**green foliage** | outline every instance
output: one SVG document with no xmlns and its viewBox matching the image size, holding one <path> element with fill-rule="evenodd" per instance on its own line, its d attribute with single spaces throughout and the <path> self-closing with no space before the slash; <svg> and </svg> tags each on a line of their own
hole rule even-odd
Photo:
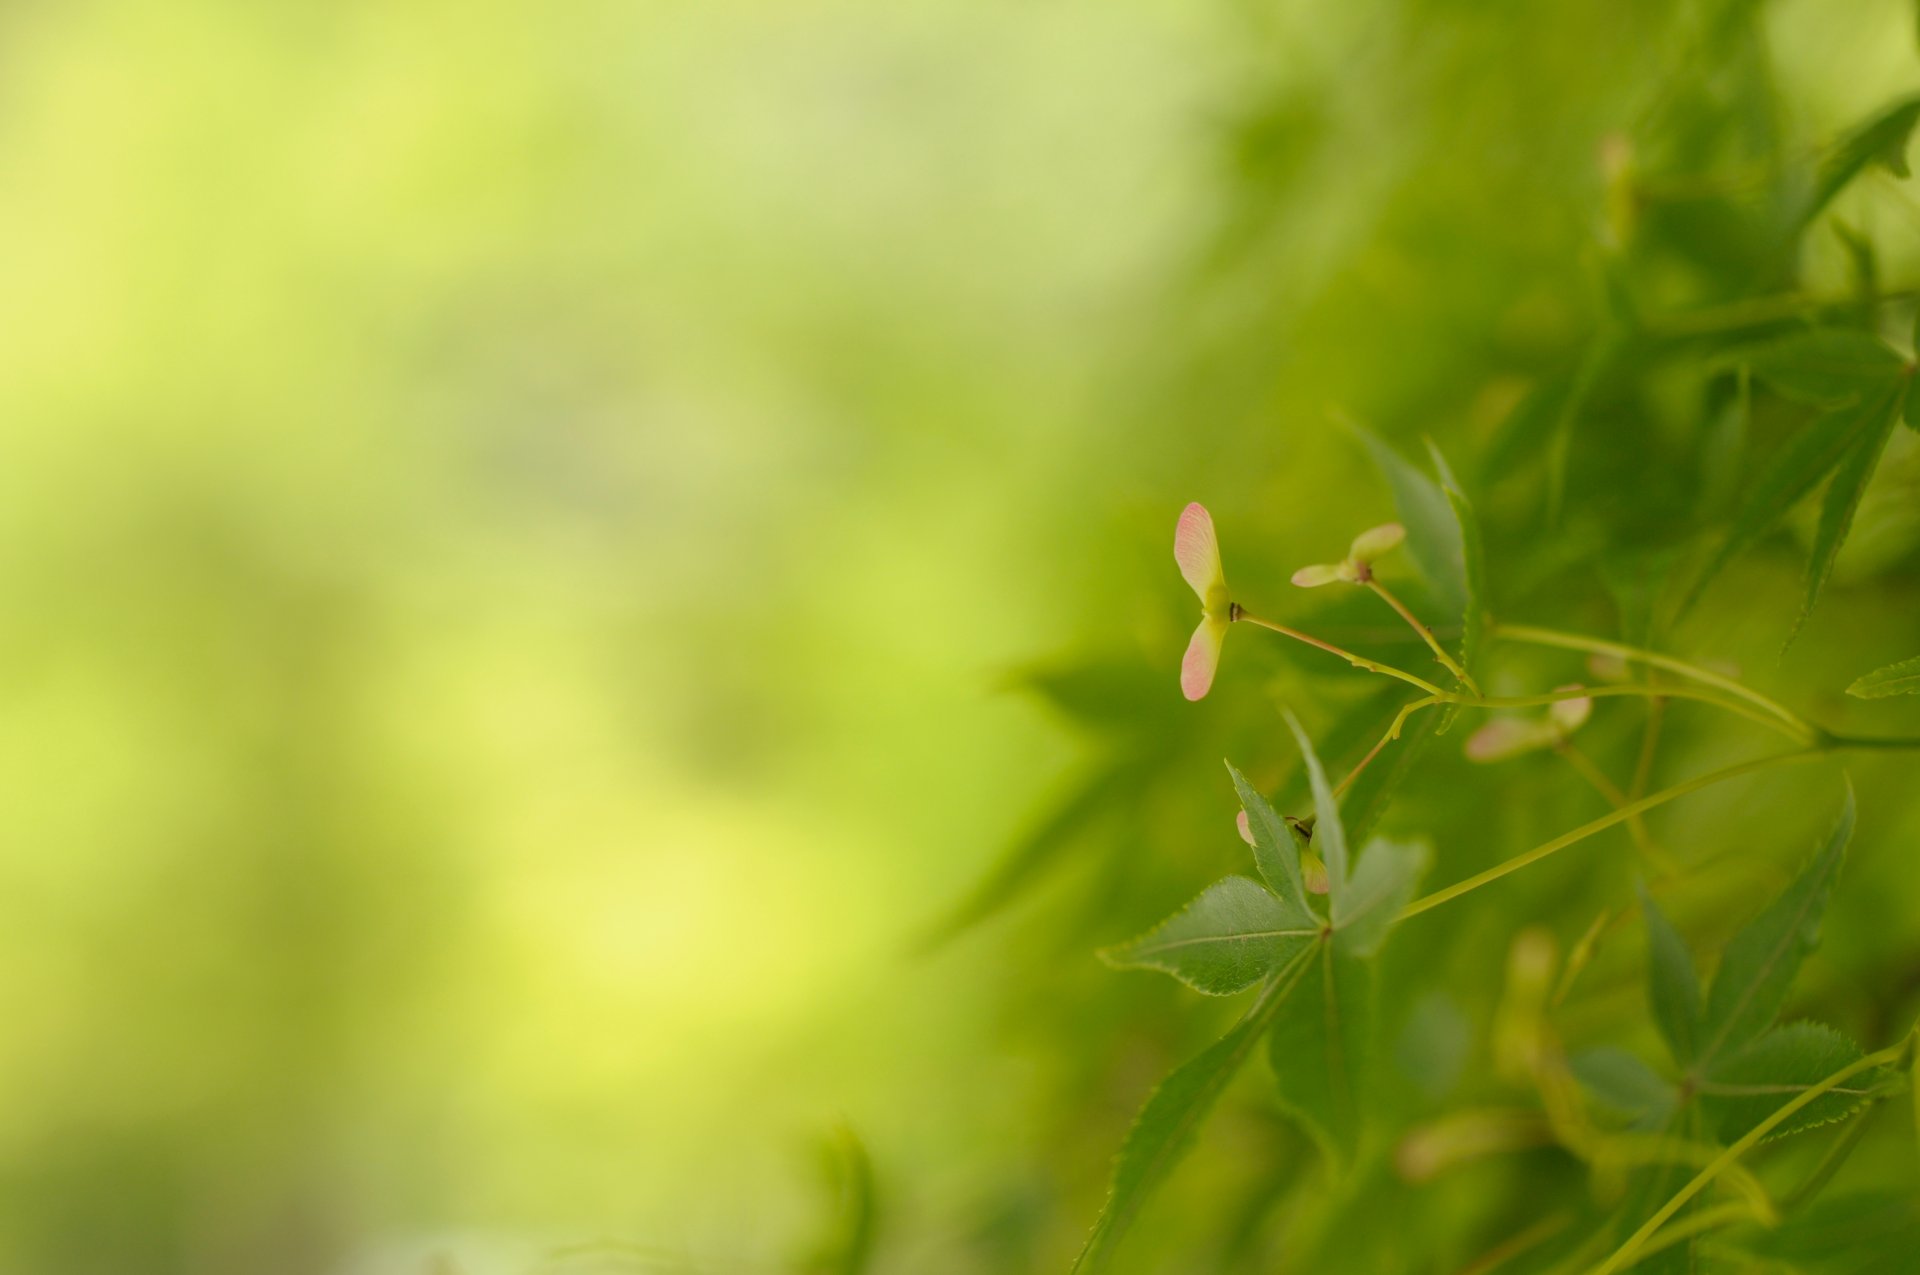
<svg viewBox="0 0 1920 1275">
<path fill-rule="evenodd" d="M 1648 933 L 1648 997 L 1656 1022 L 1676 1063 L 1683 1067 L 1690 1067 L 1698 1055 L 1703 1015 L 1700 985 L 1689 953 L 1682 940 L 1643 886 L 1639 897 Z"/>
<path fill-rule="evenodd" d="M 1230 995 L 1271 976 L 1308 946 L 1320 929 L 1318 917 L 1286 902 L 1248 877 L 1232 876 L 1213 884 L 1183 910 L 1141 938 L 1102 950 L 1101 957 L 1114 967 L 1161 969 L 1198 991 L 1211 995 Z"/>
<path fill-rule="evenodd" d="M 1858 678 L 1848 687 L 1847 694 L 1861 698 L 1880 698 L 1898 695 L 1920 694 L 1920 655 L 1881 668 Z"/>
</svg>

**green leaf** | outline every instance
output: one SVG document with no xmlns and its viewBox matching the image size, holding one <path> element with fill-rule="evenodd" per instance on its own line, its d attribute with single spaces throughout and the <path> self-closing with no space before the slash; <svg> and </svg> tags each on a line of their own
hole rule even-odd
<svg viewBox="0 0 1920 1275">
<path fill-rule="evenodd" d="M 1821 162 L 1814 189 L 1802 217 L 1803 222 L 1812 220 L 1842 189 L 1870 164 L 1878 162 L 1903 179 L 1909 171 L 1905 156 L 1909 137 L 1920 116 L 1920 97 L 1908 97 L 1885 107 L 1842 140 Z"/>
<path fill-rule="evenodd" d="M 1311 915 L 1297 849 L 1290 828 L 1230 761 L 1227 766 L 1253 836 L 1256 866 L 1269 889 L 1297 911 Z"/>
<path fill-rule="evenodd" d="M 1197 1130 L 1313 959 L 1304 952 L 1294 966 L 1269 983 L 1239 1023 L 1210 1047 L 1174 1071 L 1150 1096 L 1121 1147 L 1107 1202 L 1072 1270 L 1077 1273 L 1101 1271 L 1110 1260 L 1119 1240 L 1147 1200 L 1189 1148 Z"/>
<path fill-rule="evenodd" d="M 1355 430 L 1366 445 L 1392 491 L 1400 520 L 1408 531 L 1407 549 L 1438 603 L 1450 614 L 1463 614 L 1469 597 L 1465 554 L 1460 526 L 1442 488 L 1370 431 L 1356 425 Z"/>
<path fill-rule="evenodd" d="M 1701 996 L 1696 972 L 1686 945 L 1642 885 L 1639 893 L 1648 933 L 1648 996 L 1658 1026 L 1677 1064 L 1684 1069 L 1691 1065 L 1697 1053 L 1702 1023 Z"/>
<path fill-rule="evenodd" d="M 877 1224 L 875 1173 L 865 1146 L 851 1128 L 843 1126 L 821 1140 L 819 1148 L 822 1177 L 828 1200 L 828 1210 L 820 1231 L 800 1256 L 797 1266 L 801 1275 L 861 1275 L 870 1265 Z"/>
<path fill-rule="evenodd" d="M 1788 639 L 1790 643 L 1812 611 L 1827 580 L 1888 439 L 1899 417 L 1898 400 L 1906 395 L 1905 379 L 1896 383 L 1878 424 L 1870 426 L 1837 468 L 1825 494 L 1808 568 L 1803 603 Z"/>
<path fill-rule="evenodd" d="M 1842 1034 L 1820 1023 L 1800 1022 L 1776 1028 L 1715 1063 L 1698 1088 L 1704 1109 L 1724 1143 L 1739 1139 L 1799 1093 L 1861 1058 L 1861 1049 Z M 1860 1107 L 1868 1093 L 1883 1077 L 1871 1070 L 1811 1102 L 1767 1135 L 1768 1140 L 1845 1118 Z"/>
<path fill-rule="evenodd" d="M 1850 785 L 1839 820 L 1820 851 L 1781 896 L 1730 941 L 1708 996 L 1697 1070 L 1710 1075 L 1716 1062 L 1749 1044 L 1773 1022 L 1807 953 L 1817 944 L 1820 924 L 1833 881 L 1854 827 L 1855 804 Z"/>
<path fill-rule="evenodd" d="M 1347 891 L 1333 902 L 1331 922 L 1335 932 L 1335 943 L 1350 955 L 1365 958 L 1376 953 L 1412 894 L 1431 857 L 1427 845 L 1378 839 L 1370 843 L 1360 855 Z"/>
<path fill-rule="evenodd" d="M 1339 943 L 1321 943 L 1315 949 L 1288 1013 L 1277 1020 L 1269 1034 L 1269 1053 L 1280 1101 L 1304 1125 L 1333 1163 L 1350 1161 L 1357 1143 L 1361 1117 L 1360 1094 L 1367 1067 L 1372 1008 L 1372 979 L 1370 966 Z"/>
<path fill-rule="evenodd" d="M 1864 675 L 1847 687 L 1847 694 L 1860 698 L 1880 698 L 1909 694 L 1920 694 L 1920 655 L 1884 667 Z"/>
<path fill-rule="evenodd" d="M 1842 1270 L 1852 1275 L 1903 1275 L 1910 1267 L 1909 1256 L 1920 1249 L 1920 1204 L 1909 1190 L 1865 1191 L 1817 1200 L 1773 1228 L 1749 1227 L 1730 1234 L 1729 1241 L 1745 1253 L 1760 1258 L 1793 1264 L 1794 1269 Z M 1839 1258 L 1838 1267 L 1827 1264 Z"/>
<path fill-rule="evenodd" d="M 1313 845 L 1327 869 L 1329 902 L 1335 911 L 1339 909 L 1348 878 L 1348 860 L 1347 845 L 1338 805 L 1326 775 L 1309 739 L 1291 711 L 1286 711 L 1285 719 L 1302 753 L 1316 812 Z"/>
<path fill-rule="evenodd" d="M 1676 1088 L 1635 1055 L 1614 1047 L 1599 1047 L 1574 1054 L 1568 1060 L 1569 1068 L 1597 1105 L 1630 1118 L 1635 1126 L 1650 1128 L 1665 1125 L 1679 1100 Z"/>
<path fill-rule="evenodd" d="M 1870 333 L 1844 328 L 1820 328 L 1800 332 L 1761 348 L 1749 357 L 1752 373 L 1785 398 L 1817 406 L 1832 407 L 1855 401 L 1902 375 L 1906 362 L 1882 340 Z"/>
<path fill-rule="evenodd" d="M 1208 887 L 1184 909 L 1144 936 L 1100 951 L 1101 958 L 1117 968 L 1160 969 L 1206 995 L 1225 995 L 1240 991 L 1275 973 L 1321 931 L 1319 919 L 1275 896 L 1257 882 L 1242 876 L 1230 876 Z"/>
<path fill-rule="evenodd" d="M 1727 564 L 1754 544 L 1774 526 L 1869 434 L 1878 428 L 1900 387 L 1896 384 L 1862 402 L 1841 407 L 1816 419 L 1778 452 L 1747 495 L 1724 542 L 1692 586 L 1680 609 L 1683 614 Z"/>
</svg>

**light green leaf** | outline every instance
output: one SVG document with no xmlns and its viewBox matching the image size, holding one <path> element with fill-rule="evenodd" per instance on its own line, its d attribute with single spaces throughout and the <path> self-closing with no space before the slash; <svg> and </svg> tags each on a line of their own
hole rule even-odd
<svg viewBox="0 0 1920 1275">
<path fill-rule="evenodd" d="M 1664 1126 L 1679 1099 L 1676 1088 L 1635 1055 L 1614 1047 L 1600 1047 L 1573 1054 L 1568 1060 L 1570 1070 L 1597 1105 L 1630 1118 L 1636 1126 L 1650 1128 Z"/>
<path fill-rule="evenodd" d="M 1697 1053 L 1703 1013 L 1698 979 L 1688 948 L 1642 885 L 1639 894 L 1648 933 L 1648 994 L 1657 1024 L 1678 1066 L 1689 1067 Z"/>
<path fill-rule="evenodd" d="M 1276 897 L 1258 883 L 1243 876 L 1230 876 L 1208 887 L 1183 910 L 1144 936 L 1100 951 L 1101 958 L 1117 968 L 1148 968 L 1162 970 L 1206 995 L 1226 995 L 1243 990 L 1277 971 L 1321 931 L 1319 919 Z"/>
<path fill-rule="evenodd" d="M 1312 844 L 1327 868 L 1329 904 L 1337 911 L 1348 880 L 1348 857 L 1346 840 L 1338 805 L 1319 759 L 1308 737 L 1291 711 L 1286 711 L 1285 719 L 1302 753 L 1316 812 Z"/>
<path fill-rule="evenodd" d="M 1889 437 L 1899 417 L 1899 403 L 1908 395 L 1905 379 L 1896 382 L 1890 394 L 1883 395 L 1885 403 L 1879 422 L 1869 426 L 1837 468 L 1823 499 L 1821 513 L 1809 562 L 1803 603 L 1788 640 L 1792 640 L 1810 614 L 1831 571 Z"/>
<path fill-rule="evenodd" d="M 1408 551 L 1438 602 L 1450 614 L 1463 614 L 1469 598 L 1464 547 L 1459 524 L 1442 488 L 1369 430 L 1354 427 L 1390 486 L 1399 516 L 1408 533 Z"/>
<path fill-rule="evenodd" d="M 1332 912 L 1335 941 L 1348 955 L 1365 958 L 1376 953 L 1408 901 L 1431 858 L 1427 845 L 1378 839 L 1370 843 L 1359 857 L 1347 891 L 1334 901 Z"/>
<path fill-rule="evenodd" d="M 1785 398 L 1817 406 L 1832 407 L 1850 403 L 1886 386 L 1903 373 L 1905 361 L 1883 341 L 1870 333 L 1848 328 L 1820 328 L 1800 332 L 1754 351 L 1749 360 L 1753 374 Z"/>
<path fill-rule="evenodd" d="M 1802 217 L 1803 222 L 1812 220 L 1831 201 L 1834 196 L 1870 164 L 1878 162 L 1900 177 L 1906 177 L 1909 171 L 1905 156 L 1909 137 L 1920 117 L 1920 97 L 1909 97 L 1897 101 L 1875 114 L 1834 147 L 1821 163 L 1815 186 Z"/>
<path fill-rule="evenodd" d="M 1737 1051 L 1759 1036 L 1774 1020 L 1807 953 L 1817 944 L 1820 924 L 1829 893 L 1854 826 L 1856 805 L 1849 785 L 1841 815 L 1821 850 L 1782 895 L 1730 941 L 1708 996 L 1696 1070 L 1708 1075 L 1719 1060 Z"/>
<path fill-rule="evenodd" d="M 1725 566 L 1765 535 L 1869 434 L 1878 428 L 1900 388 L 1896 383 L 1862 401 L 1839 408 L 1816 419 L 1792 439 L 1773 458 L 1746 497 L 1724 542 L 1692 586 L 1680 610 L 1684 613 Z"/>
<path fill-rule="evenodd" d="M 1194 1135 L 1302 975 L 1315 963 L 1310 953 L 1303 953 L 1295 965 L 1268 983 L 1242 1020 L 1217 1042 L 1173 1072 L 1148 1099 L 1121 1148 L 1107 1202 L 1072 1270 L 1089 1275 L 1106 1267 L 1120 1239 L 1154 1190 L 1160 1185 L 1189 1148 Z"/>
<path fill-rule="evenodd" d="M 1288 1013 L 1278 1019 L 1269 1034 L 1269 1052 L 1280 1102 L 1301 1121 L 1332 1162 L 1343 1163 L 1352 1158 L 1361 1124 L 1360 1094 L 1367 1068 L 1372 1010 L 1372 967 L 1336 942 L 1317 945 Z"/>
<path fill-rule="evenodd" d="M 1716 1062 L 1699 1085 L 1702 1105 L 1723 1143 L 1741 1137 L 1805 1089 L 1860 1059 L 1862 1050 L 1842 1034 L 1820 1023 L 1800 1022 L 1778 1027 Z M 1808 1104 L 1767 1135 L 1768 1140 L 1842 1119 L 1858 1109 L 1883 1076 L 1870 1070 Z"/>
<path fill-rule="evenodd" d="M 1297 911 L 1310 914 L 1297 848 L 1290 828 L 1232 764 L 1228 762 L 1227 767 L 1248 821 L 1249 829 L 1254 839 L 1254 855 L 1257 868 L 1270 890 Z"/>
<path fill-rule="evenodd" d="M 1884 667 L 1862 676 L 1848 687 L 1847 693 L 1858 698 L 1880 698 L 1906 694 L 1920 694 L 1920 655 Z"/>
</svg>

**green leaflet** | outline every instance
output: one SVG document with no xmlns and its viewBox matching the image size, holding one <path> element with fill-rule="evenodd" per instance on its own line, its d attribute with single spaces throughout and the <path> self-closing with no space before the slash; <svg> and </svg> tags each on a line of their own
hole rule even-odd
<svg viewBox="0 0 1920 1275">
<path fill-rule="evenodd" d="M 1765 535 L 1867 436 L 1879 428 L 1887 412 L 1895 409 L 1901 385 L 1891 383 L 1863 401 L 1840 407 L 1820 417 L 1794 437 L 1774 457 L 1749 492 L 1721 546 L 1693 584 L 1679 610 L 1684 614 L 1725 566 Z"/>
<path fill-rule="evenodd" d="M 1811 612 L 1830 573 L 1888 439 L 1899 417 L 1899 403 L 1908 396 L 1907 380 L 1903 377 L 1881 394 L 1883 406 L 1876 424 L 1870 423 L 1836 470 L 1822 501 L 1821 513 L 1809 562 L 1804 599 L 1788 640 L 1792 640 Z"/>
<path fill-rule="evenodd" d="M 1407 549 L 1438 602 L 1451 614 L 1464 614 L 1469 598 L 1466 561 L 1461 529 L 1444 490 L 1368 429 L 1354 427 L 1391 488 L 1400 519 L 1407 531 Z"/>
<path fill-rule="evenodd" d="M 1905 156 L 1909 137 L 1920 117 L 1920 97 L 1909 97 L 1897 101 L 1871 117 L 1840 142 L 1821 162 L 1814 189 L 1802 214 L 1802 223 L 1810 221 L 1822 211 L 1838 192 L 1871 163 L 1881 163 L 1897 176 L 1906 177 L 1909 171 Z"/>
<path fill-rule="evenodd" d="M 1901 1275 L 1910 1268 L 1910 1256 L 1920 1249 L 1920 1203 L 1906 1190 L 1870 1190 L 1818 1200 L 1773 1228 L 1748 1227 L 1729 1235 L 1728 1242 L 1753 1257 L 1791 1264 L 1793 1270 L 1839 1271 L 1854 1275 Z"/>
<path fill-rule="evenodd" d="M 1291 967 L 1269 982 L 1246 1014 L 1225 1036 L 1169 1075 L 1148 1100 L 1122 1144 L 1107 1202 L 1072 1270 L 1077 1273 L 1101 1271 L 1110 1259 L 1118 1242 L 1149 1197 L 1185 1153 L 1199 1127 L 1312 961 L 1311 952 L 1302 953 Z"/>
<path fill-rule="evenodd" d="M 1333 1164 L 1351 1160 L 1361 1124 L 1361 1094 L 1369 1063 L 1373 989 L 1370 966 L 1337 941 L 1316 946 L 1288 1013 L 1278 1019 L 1269 1033 L 1268 1048 L 1279 1100 L 1307 1129 Z"/>
<path fill-rule="evenodd" d="M 820 1168 L 829 1203 L 822 1229 L 799 1259 L 798 1268 L 802 1275 L 859 1275 L 868 1269 L 873 1251 L 877 1219 L 873 1163 L 864 1145 L 851 1128 L 841 1126 L 819 1142 Z"/>
<path fill-rule="evenodd" d="M 1847 328 L 1821 328 L 1804 331 L 1763 347 L 1749 357 L 1752 373 L 1783 397 L 1815 406 L 1834 407 L 1855 401 L 1880 388 L 1902 375 L 1906 362 L 1882 340 L 1869 333 Z"/>
<path fill-rule="evenodd" d="M 1777 1027 L 1717 1062 L 1699 1086 L 1702 1105 L 1723 1143 L 1738 1139 L 1800 1092 L 1861 1058 L 1861 1049 L 1842 1034 L 1820 1023 L 1800 1022 Z M 1870 1071 L 1810 1103 L 1769 1134 L 1768 1140 L 1845 1118 L 1860 1106 L 1881 1077 Z"/>
<path fill-rule="evenodd" d="M 1717 1062 L 1755 1040 L 1775 1018 L 1806 955 L 1817 942 L 1819 927 L 1830 889 L 1854 826 L 1855 804 L 1850 785 L 1840 817 L 1822 849 L 1782 895 L 1730 941 L 1708 996 L 1697 1066 L 1702 1073 L 1712 1075 Z"/>
<path fill-rule="evenodd" d="M 1248 820 L 1249 829 L 1254 839 L 1254 855 L 1257 867 L 1269 890 L 1299 913 L 1312 914 L 1307 898 L 1298 851 L 1290 829 L 1238 770 L 1229 762 L 1227 767 Z"/>
<path fill-rule="evenodd" d="M 1689 1068 L 1697 1055 L 1703 1014 L 1697 973 L 1685 944 L 1642 885 L 1640 899 L 1648 933 L 1648 996 L 1657 1024 L 1678 1066 Z"/>
<path fill-rule="evenodd" d="M 1614 1047 L 1599 1047 L 1574 1054 L 1568 1060 L 1569 1068 L 1593 1100 L 1602 1107 L 1630 1118 L 1635 1128 L 1660 1128 L 1670 1119 L 1678 1101 L 1678 1093 L 1673 1085 L 1656 1073 L 1635 1055 Z"/>
<path fill-rule="evenodd" d="M 1348 876 L 1348 857 L 1346 839 L 1338 805 L 1319 759 L 1310 741 L 1294 715 L 1287 710 L 1285 719 L 1302 753 L 1315 808 L 1314 847 L 1327 868 L 1329 901 L 1334 911 L 1339 911 Z"/>
<path fill-rule="evenodd" d="M 1884 667 L 1864 675 L 1847 687 L 1847 694 L 1860 698 L 1880 698 L 1906 694 L 1920 694 L 1920 655 Z"/>
<path fill-rule="evenodd" d="M 1431 858 L 1427 845 L 1378 839 L 1370 844 L 1358 862 L 1346 892 L 1333 902 L 1332 915 L 1335 945 L 1351 956 L 1363 958 L 1375 955 L 1412 893 Z"/>
<path fill-rule="evenodd" d="M 1478 520 L 1471 505 L 1438 447 L 1429 438 L 1427 445 L 1460 535 L 1465 595 L 1461 613 L 1461 639 L 1457 653 L 1461 666 L 1471 675 L 1478 662 L 1486 626 L 1486 576 L 1484 548 Z M 1435 730 L 1435 734 L 1444 734 L 1458 717 L 1459 705 L 1447 705 Z"/>
<path fill-rule="evenodd" d="M 1098 955 L 1117 968 L 1149 968 L 1163 970 L 1198 991 L 1212 996 L 1239 992 L 1278 971 L 1290 959 L 1298 955 L 1321 929 L 1320 921 L 1300 905 L 1288 904 L 1248 877 L 1230 876 L 1208 887 L 1184 909 L 1152 931 L 1129 942 L 1105 949 Z"/>
</svg>

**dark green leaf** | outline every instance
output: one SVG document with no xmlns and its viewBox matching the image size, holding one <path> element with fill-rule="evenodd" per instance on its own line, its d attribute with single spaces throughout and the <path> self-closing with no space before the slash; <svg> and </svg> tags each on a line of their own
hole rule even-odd
<svg viewBox="0 0 1920 1275">
<path fill-rule="evenodd" d="M 1862 1275 L 1909 1275 L 1914 1254 L 1920 1251 L 1920 1204 L 1908 1190 L 1875 1190 L 1818 1200 L 1773 1228 L 1750 1227 L 1730 1234 L 1728 1243 L 1746 1253 L 1772 1261 L 1790 1263 L 1794 1269 Z"/>
<path fill-rule="evenodd" d="M 823 1182 L 830 1202 L 820 1233 L 800 1256 L 798 1267 L 802 1275 L 859 1275 L 868 1268 L 872 1254 L 876 1225 L 874 1174 L 871 1160 L 863 1143 L 850 1128 L 842 1127 L 821 1142 L 820 1157 Z"/>
<path fill-rule="evenodd" d="M 1841 407 L 1816 419 L 1777 453 L 1746 497 L 1724 542 L 1694 583 L 1681 609 L 1686 611 L 1724 567 L 1768 532 L 1870 433 L 1877 429 L 1892 405 L 1891 396 L 1899 392 L 1896 384 L 1863 402 Z"/>
<path fill-rule="evenodd" d="M 1121 1148 L 1107 1202 L 1072 1270 L 1076 1272 L 1097 1272 L 1110 1260 L 1118 1242 L 1139 1211 L 1185 1153 L 1199 1127 L 1268 1026 L 1284 999 L 1314 962 L 1311 954 L 1303 954 L 1298 963 L 1268 984 L 1238 1024 L 1206 1050 L 1174 1071 L 1148 1099 Z"/>
<path fill-rule="evenodd" d="M 1879 162 L 1900 178 L 1909 174 L 1905 154 L 1909 137 L 1920 116 L 1920 97 L 1901 99 L 1883 109 L 1840 142 L 1821 163 L 1815 186 L 1803 215 L 1803 221 L 1810 221 L 1856 176 L 1871 163 Z"/>
<path fill-rule="evenodd" d="M 1899 416 L 1898 400 L 1905 396 L 1906 382 L 1898 381 L 1877 425 L 1870 426 L 1837 468 L 1825 494 L 1808 567 L 1804 599 L 1789 638 L 1790 642 L 1811 612 L 1831 572 L 1883 450 Z"/>
<path fill-rule="evenodd" d="M 1664 1125 L 1674 1109 L 1678 1096 L 1676 1088 L 1635 1055 L 1613 1047 L 1601 1047 L 1574 1054 L 1568 1060 L 1570 1069 L 1596 1104 L 1613 1112 L 1629 1117 L 1636 1126 L 1653 1128 Z"/>
<path fill-rule="evenodd" d="M 1697 1068 L 1710 1075 L 1715 1064 L 1755 1039 L 1773 1022 L 1807 953 L 1816 945 L 1827 899 L 1855 822 L 1855 802 L 1849 786 L 1841 815 L 1823 847 L 1781 896 L 1730 941 L 1708 996 Z"/>
<path fill-rule="evenodd" d="M 1752 354 L 1749 361 L 1754 375 L 1784 397 L 1817 406 L 1832 407 L 1851 402 L 1882 388 L 1903 373 L 1905 361 L 1884 342 L 1870 333 L 1844 328 L 1820 328 L 1801 332 L 1766 346 Z"/>
<path fill-rule="evenodd" d="M 1322 943 L 1316 948 L 1287 1013 L 1279 1017 L 1269 1034 L 1269 1051 L 1280 1102 L 1304 1124 L 1333 1162 L 1346 1162 L 1354 1152 L 1360 1125 L 1360 1088 L 1367 1068 L 1372 1006 L 1371 967 L 1336 943 Z"/>
<path fill-rule="evenodd" d="M 1462 535 L 1451 505 L 1441 487 L 1367 429 L 1355 427 L 1392 490 L 1400 520 L 1407 529 L 1407 550 L 1420 570 L 1436 602 L 1450 615 L 1463 614 L 1469 597 Z"/>
<path fill-rule="evenodd" d="M 1243 808 L 1247 815 L 1249 828 L 1254 840 L 1254 855 L 1257 867 L 1270 890 L 1296 911 L 1310 914 L 1297 848 L 1290 828 L 1232 764 L 1228 762 L 1227 767 Z"/>
<path fill-rule="evenodd" d="M 1327 777 L 1310 741 L 1296 718 L 1290 711 L 1284 715 L 1303 756 L 1315 808 L 1313 845 L 1327 869 L 1329 901 L 1335 911 L 1339 909 L 1348 878 L 1348 857 L 1346 840 L 1337 800 L 1333 796 Z"/>
<path fill-rule="evenodd" d="M 1884 667 L 1862 676 L 1848 687 L 1847 693 L 1858 698 L 1882 698 L 1897 695 L 1920 694 L 1920 655 Z"/>
<path fill-rule="evenodd" d="M 1732 1142 L 1748 1132 L 1801 1092 L 1861 1058 L 1861 1049 L 1840 1033 L 1819 1023 L 1801 1022 L 1774 1028 L 1743 1048 L 1716 1061 L 1699 1086 L 1702 1104 L 1723 1142 Z M 1768 1140 L 1838 1120 L 1857 1110 L 1881 1076 L 1870 1070 L 1809 1103 L 1768 1135 Z"/>
<path fill-rule="evenodd" d="M 1648 994 L 1655 1018 L 1677 1064 L 1683 1068 L 1690 1066 L 1697 1053 L 1701 1030 L 1702 1008 L 1698 978 L 1687 947 L 1642 885 L 1639 893 L 1648 933 Z"/>
<path fill-rule="evenodd" d="M 1424 844 L 1408 844 L 1381 839 L 1371 842 L 1360 855 L 1347 891 L 1333 902 L 1332 917 L 1336 944 L 1353 957 L 1366 957 L 1375 954 L 1412 894 L 1430 859 L 1430 852 Z"/>
<path fill-rule="evenodd" d="M 1248 877 L 1230 876 L 1208 887 L 1183 910 L 1140 938 L 1102 950 L 1100 956 L 1116 968 L 1150 968 L 1164 971 L 1204 994 L 1227 995 L 1244 989 L 1276 972 L 1321 930 L 1319 919 L 1285 902 Z"/>
</svg>

